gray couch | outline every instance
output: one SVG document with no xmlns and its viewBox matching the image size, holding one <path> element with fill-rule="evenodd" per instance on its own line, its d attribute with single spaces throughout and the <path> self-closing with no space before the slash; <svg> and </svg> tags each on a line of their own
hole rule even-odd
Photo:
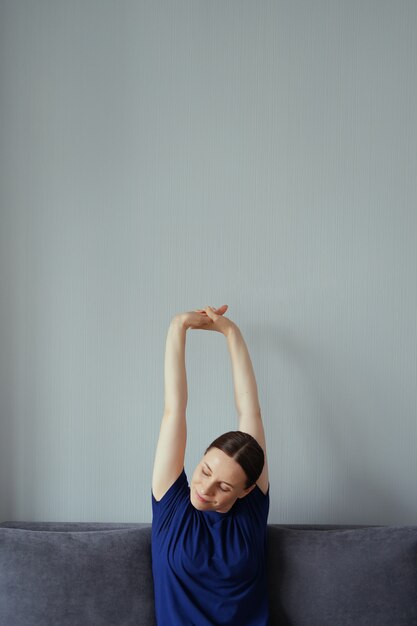
<svg viewBox="0 0 417 626">
<path fill-rule="evenodd" d="M 0 524 L 0 626 L 154 626 L 154 615 L 150 541 L 151 524 L 55 523 L 5 522 Z M 268 555 L 271 626 L 417 626 L 417 526 L 362 526 L 286 525 L 270 524 L 268 528 Z"/>
</svg>

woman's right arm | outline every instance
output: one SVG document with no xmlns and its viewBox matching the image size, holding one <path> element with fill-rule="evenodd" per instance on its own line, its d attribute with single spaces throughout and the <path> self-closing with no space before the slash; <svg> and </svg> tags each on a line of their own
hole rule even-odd
<svg viewBox="0 0 417 626">
<path fill-rule="evenodd" d="M 172 319 L 167 333 L 164 370 L 165 384 L 165 406 L 155 454 L 152 482 L 152 492 L 156 500 L 160 500 L 179 476 L 184 466 L 187 433 L 186 426 L 186 408 L 188 398 L 185 359 L 186 328 L 182 315 L 177 315 Z"/>
</svg>

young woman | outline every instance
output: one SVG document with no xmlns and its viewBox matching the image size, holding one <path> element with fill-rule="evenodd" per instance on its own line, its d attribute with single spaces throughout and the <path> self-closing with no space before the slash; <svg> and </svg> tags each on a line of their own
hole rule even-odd
<svg viewBox="0 0 417 626">
<path fill-rule="evenodd" d="M 268 622 L 268 608 L 266 570 L 266 539 L 269 504 L 269 485 L 265 438 L 255 378 L 248 350 L 238 326 L 224 315 L 228 305 L 224 305 L 217 310 L 211 307 L 179 314 L 172 319 L 167 335 L 165 359 L 165 406 L 155 456 L 152 484 L 152 558 L 157 626 L 266 626 Z M 186 422 L 187 388 L 185 362 L 185 347 L 186 333 L 190 329 L 215 330 L 226 337 L 232 363 L 235 402 L 238 416 L 238 430 L 224 433 L 209 445 L 194 472 L 189 486 L 184 467 L 187 429 Z"/>
</svg>

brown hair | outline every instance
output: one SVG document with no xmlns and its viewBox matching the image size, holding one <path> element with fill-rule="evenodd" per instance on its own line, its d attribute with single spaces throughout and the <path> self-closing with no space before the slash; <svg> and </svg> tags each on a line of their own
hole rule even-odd
<svg viewBox="0 0 417 626">
<path fill-rule="evenodd" d="M 206 454 L 212 448 L 218 448 L 239 463 L 247 477 L 245 488 L 246 489 L 256 483 L 262 471 L 264 464 L 264 452 L 262 448 L 253 436 L 247 433 L 240 431 L 229 431 L 216 438 L 208 447 L 205 451 Z"/>
</svg>

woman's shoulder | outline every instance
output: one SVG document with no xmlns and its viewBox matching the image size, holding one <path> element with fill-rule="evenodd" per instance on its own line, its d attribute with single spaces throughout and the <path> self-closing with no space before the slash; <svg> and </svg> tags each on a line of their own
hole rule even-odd
<svg viewBox="0 0 417 626">
<path fill-rule="evenodd" d="M 184 468 L 172 485 L 168 489 L 158 501 L 152 492 L 152 523 L 155 527 L 159 525 L 163 525 L 166 520 L 172 520 L 174 516 L 183 515 L 189 507 L 190 501 L 189 493 L 190 491 L 186 474 Z"/>
<path fill-rule="evenodd" d="M 269 496 L 270 484 L 268 478 L 265 482 L 260 482 L 259 480 L 256 484 L 255 490 L 258 489 L 263 495 L 267 497 Z"/>
<path fill-rule="evenodd" d="M 158 503 L 163 501 L 170 497 L 174 493 L 175 493 L 186 485 L 188 486 L 188 482 L 186 474 L 184 467 L 179 475 L 173 481 L 171 485 L 169 485 L 165 492 L 166 493 L 161 494 L 157 493 L 157 498 L 152 490 L 152 501 Z"/>
<path fill-rule="evenodd" d="M 249 494 L 239 500 L 237 506 L 237 514 L 250 525 L 258 527 L 266 525 L 269 512 L 270 499 L 269 498 L 269 484 L 266 493 L 264 493 L 257 483 L 255 487 Z"/>
</svg>

